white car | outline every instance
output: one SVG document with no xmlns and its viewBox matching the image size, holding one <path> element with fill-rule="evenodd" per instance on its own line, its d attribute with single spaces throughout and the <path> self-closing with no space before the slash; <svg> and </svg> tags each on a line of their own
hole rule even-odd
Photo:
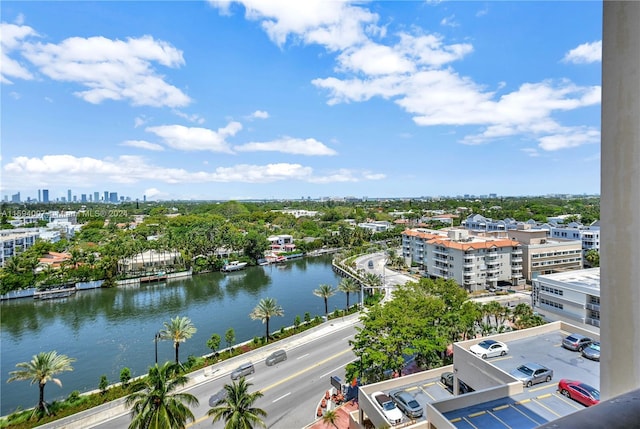
<svg viewBox="0 0 640 429">
<path fill-rule="evenodd" d="M 487 339 L 471 347 L 470 351 L 483 359 L 485 359 L 489 357 L 502 356 L 506 355 L 509 351 L 507 345 L 501 342 L 495 340 Z"/>
<path fill-rule="evenodd" d="M 372 392 L 371 396 L 375 403 L 381 408 L 384 415 L 391 425 L 396 425 L 402 422 L 403 414 L 393 401 L 391 397 L 387 395 L 380 391 L 377 391 L 373 393 Z"/>
</svg>

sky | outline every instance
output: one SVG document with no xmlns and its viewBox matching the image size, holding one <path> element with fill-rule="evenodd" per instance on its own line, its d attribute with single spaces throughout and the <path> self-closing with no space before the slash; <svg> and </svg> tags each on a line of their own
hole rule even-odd
<svg viewBox="0 0 640 429">
<path fill-rule="evenodd" d="M 600 134 L 602 3 L 597 1 L 433 1 L 243 0 L 239 1 L 206 1 L 2 2 L 0 21 L 1 149 L 0 194 L 36 198 L 38 189 L 48 189 L 51 198 L 108 191 L 134 199 L 169 200 L 288 199 L 338 197 L 367 198 L 476 195 L 600 194 Z"/>
</svg>

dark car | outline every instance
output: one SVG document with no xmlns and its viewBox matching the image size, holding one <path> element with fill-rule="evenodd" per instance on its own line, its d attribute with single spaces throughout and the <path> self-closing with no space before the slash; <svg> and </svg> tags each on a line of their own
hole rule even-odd
<svg viewBox="0 0 640 429">
<path fill-rule="evenodd" d="M 420 418 L 423 414 L 423 409 L 414 397 L 408 392 L 404 390 L 395 390 L 388 393 L 397 406 L 403 413 L 412 418 Z"/>
<path fill-rule="evenodd" d="M 266 365 L 269 366 L 275 365 L 275 364 L 286 360 L 287 359 L 287 355 L 285 351 L 286 350 L 277 350 L 267 357 L 265 360 Z"/>
<path fill-rule="evenodd" d="M 585 347 L 582 351 L 582 355 L 586 358 L 597 361 L 601 360 L 600 359 L 600 342 L 594 342 Z"/>
<path fill-rule="evenodd" d="M 451 372 L 445 372 L 441 374 L 441 383 L 445 385 L 449 391 L 453 392 L 453 380 L 454 374 Z M 463 394 L 468 393 L 474 390 L 471 388 L 462 381 L 458 379 L 459 389 L 459 394 Z"/>
<path fill-rule="evenodd" d="M 222 388 L 217 392 L 209 398 L 209 406 L 212 407 L 216 406 L 222 402 L 227 398 L 228 393 L 226 389 Z"/>
<path fill-rule="evenodd" d="M 564 338 L 562 342 L 562 346 L 570 350 L 575 351 L 581 351 L 588 345 L 594 341 L 592 339 L 583 335 L 574 333 Z"/>
<path fill-rule="evenodd" d="M 529 387 L 534 384 L 551 381 L 553 374 L 553 370 L 535 363 L 527 363 L 519 366 L 509 374 L 521 381 L 525 387 Z"/>
<path fill-rule="evenodd" d="M 577 381 L 562 379 L 558 385 L 558 391 L 565 396 L 574 400 L 588 407 L 600 403 L 600 394 L 599 390 L 587 384 Z"/>
</svg>

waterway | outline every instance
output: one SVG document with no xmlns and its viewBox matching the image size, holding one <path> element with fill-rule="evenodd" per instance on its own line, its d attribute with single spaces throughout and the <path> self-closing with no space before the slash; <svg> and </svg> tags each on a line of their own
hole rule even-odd
<svg viewBox="0 0 640 429">
<path fill-rule="evenodd" d="M 130 287 L 81 291 L 70 297 L 43 301 L 24 299 L 1 302 L 0 308 L 0 369 L 0 411 L 3 416 L 19 407 L 28 408 L 37 404 L 38 387 L 26 381 L 17 381 L 7 384 L 9 372 L 15 370 L 17 363 L 28 361 L 37 353 L 53 350 L 74 358 L 73 371 L 58 374 L 62 388 L 50 381 L 45 388 L 45 400 L 65 399 L 73 390 L 86 391 L 97 389 L 102 374 L 107 375 L 110 383 L 117 382 L 122 368 L 129 367 L 133 376 L 144 375 L 155 360 L 154 335 L 174 316 L 188 316 L 197 329 L 196 335 L 180 345 L 180 360 L 185 361 L 189 355 L 200 356 L 210 352 L 205 343 L 214 332 L 222 337 L 221 347 L 225 347 L 224 335 L 228 328 L 234 328 L 237 343 L 264 335 L 265 327 L 261 322 L 250 319 L 249 315 L 261 298 L 275 298 L 284 310 L 284 316 L 271 319 L 270 328 L 274 331 L 283 326 L 291 326 L 296 316 L 304 317 L 305 312 L 315 315 L 324 315 L 324 301 L 311 292 L 321 284 L 337 285 L 341 279 L 332 271 L 330 255 L 291 261 L 281 265 L 250 267 L 240 272 L 200 274 L 187 279 Z M 161 340 L 157 345 L 159 363 L 174 359 L 173 343 Z M 346 294 L 338 293 L 329 299 L 329 311 L 345 308 Z M 351 294 L 350 303 L 357 303 L 358 295 Z"/>
</svg>

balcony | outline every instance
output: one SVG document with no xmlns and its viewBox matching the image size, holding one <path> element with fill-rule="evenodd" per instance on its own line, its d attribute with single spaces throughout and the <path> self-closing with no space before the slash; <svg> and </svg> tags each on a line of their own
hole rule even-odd
<svg viewBox="0 0 640 429">
<path fill-rule="evenodd" d="M 595 311 L 600 311 L 600 305 L 598 304 L 591 303 L 587 303 L 586 306 L 587 309 Z"/>
<path fill-rule="evenodd" d="M 519 257 L 512 257 L 511 260 L 512 263 L 519 263 L 523 262 L 523 258 Z"/>
<path fill-rule="evenodd" d="M 598 327 L 600 327 L 600 321 L 599 319 L 587 318 L 585 319 L 585 323 Z"/>
<path fill-rule="evenodd" d="M 448 255 L 448 249 L 439 247 L 435 247 L 437 248 L 434 248 L 434 254 L 447 255 Z"/>
<path fill-rule="evenodd" d="M 434 254 L 433 260 L 434 259 L 436 261 L 448 261 L 448 257 L 449 256 L 445 255 Z"/>
</svg>

